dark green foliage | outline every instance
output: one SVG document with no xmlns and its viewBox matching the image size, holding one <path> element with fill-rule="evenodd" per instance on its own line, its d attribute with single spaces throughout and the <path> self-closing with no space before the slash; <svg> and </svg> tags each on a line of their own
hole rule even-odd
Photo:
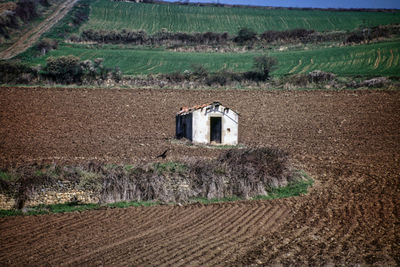
<svg viewBox="0 0 400 267">
<path fill-rule="evenodd" d="M 118 83 L 119 82 L 122 80 L 123 76 L 121 71 L 119 67 L 117 66 L 112 70 L 111 75 L 111 77 L 114 81 Z"/>
<path fill-rule="evenodd" d="M 192 70 L 192 75 L 197 79 L 202 79 L 208 77 L 209 74 L 208 71 L 203 65 L 199 64 L 192 64 L 191 68 Z"/>
<path fill-rule="evenodd" d="M 243 28 L 239 30 L 238 34 L 234 39 L 235 42 L 240 43 L 242 44 L 247 42 L 251 42 L 257 39 L 257 34 L 254 30 L 247 28 Z"/>
<path fill-rule="evenodd" d="M 83 71 L 81 67 L 79 58 L 71 55 L 67 56 L 63 56 L 55 58 L 56 57 L 50 57 L 47 59 L 47 63 L 44 69 L 44 72 L 47 77 L 59 83 L 64 83 L 68 84 L 75 83 L 80 83 L 82 80 Z"/>
<path fill-rule="evenodd" d="M 17 7 L 15 10 L 16 15 L 23 21 L 26 22 L 31 20 L 38 15 L 37 10 L 37 1 L 33 0 L 19 0 L 17 3 Z"/>
<path fill-rule="evenodd" d="M 278 60 L 276 58 L 268 56 L 269 55 L 262 55 L 254 58 L 254 67 L 256 71 L 263 75 L 264 80 L 266 80 L 269 78 L 270 72 L 271 72 L 276 69 L 278 64 Z"/>
<path fill-rule="evenodd" d="M 87 83 L 91 84 L 96 82 L 100 82 L 109 78 L 113 78 L 118 83 L 121 79 L 122 74 L 118 67 L 115 67 L 114 70 L 108 68 L 103 65 L 104 59 L 102 58 L 97 58 L 92 61 L 88 60 L 81 61 L 80 58 L 70 55 L 68 56 L 54 57 L 50 57 L 47 59 L 47 63 L 42 72 L 42 75 L 46 78 L 58 83 L 67 84 L 75 83 L 79 84 L 83 83 Z"/>
<path fill-rule="evenodd" d="M 223 86 L 235 81 L 239 82 L 243 80 L 243 78 L 242 74 L 233 72 L 233 71 L 225 69 L 224 69 L 212 74 L 211 74 L 206 78 L 205 83 L 210 86 L 213 85 L 218 85 Z"/>
<path fill-rule="evenodd" d="M 19 84 L 24 83 L 28 84 L 38 77 L 38 71 L 32 68 L 27 65 L 17 61 L 0 61 L 0 83 L 5 84 Z"/>
<path fill-rule="evenodd" d="M 58 44 L 57 40 L 47 38 L 43 38 L 43 39 L 39 41 L 39 42 L 36 46 L 37 50 L 40 51 L 41 54 L 44 55 L 49 51 L 53 50 L 58 48 Z"/>
<path fill-rule="evenodd" d="M 184 74 L 180 72 L 175 72 L 167 74 L 166 74 L 161 77 L 163 77 L 167 79 L 168 81 L 173 82 L 182 82 L 186 80 L 186 78 Z"/>
<path fill-rule="evenodd" d="M 364 41 L 365 39 L 365 37 L 360 33 L 355 33 L 351 35 L 346 39 L 346 43 L 360 43 Z"/>
<path fill-rule="evenodd" d="M 51 5 L 49 1 L 50 0 L 39 0 L 40 5 L 44 6 L 45 7 L 49 7 Z"/>
<path fill-rule="evenodd" d="M 390 35 L 391 34 L 396 33 L 400 33 L 399 32 L 398 28 L 394 27 L 390 27 L 376 26 L 378 27 L 367 28 L 351 33 L 347 38 L 345 42 L 348 43 L 355 43 L 368 42 L 375 39 L 385 37 L 389 37 Z"/>
<path fill-rule="evenodd" d="M 13 11 L 5 11 L 1 14 L 0 15 L 0 36 L 2 36 L 6 38 L 9 38 L 10 36 L 10 30 L 18 28 L 19 25 L 17 16 L 15 16 L 15 12 Z"/>
<path fill-rule="evenodd" d="M 221 45 L 225 43 L 229 40 L 229 35 L 226 33 L 214 33 L 210 32 L 202 33 L 186 33 L 178 32 L 174 33 L 170 32 L 159 32 L 149 36 L 144 30 L 132 30 L 122 29 L 121 31 L 113 30 L 97 30 L 89 29 L 83 31 L 80 37 L 75 36 L 71 36 L 71 41 L 93 41 L 101 43 L 112 43 L 116 44 L 120 43 L 142 45 L 194 45 L 198 44 L 217 45 Z"/>
</svg>

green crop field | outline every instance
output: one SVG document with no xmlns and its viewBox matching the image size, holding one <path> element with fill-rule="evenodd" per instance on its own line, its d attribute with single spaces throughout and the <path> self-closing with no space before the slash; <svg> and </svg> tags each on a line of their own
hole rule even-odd
<svg viewBox="0 0 400 267">
<path fill-rule="evenodd" d="M 211 72 L 226 68 L 239 72 L 251 70 L 254 56 L 260 53 L 203 53 L 175 52 L 151 49 L 128 49 L 110 45 L 97 49 L 90 46 L 63 44 L 56 50 L 52 51 L 45 57 L 29 58 L 24 59 L 32 65 L 45 64 L 46 57 L 50 56 L 75 55 L 83 59 L 92 59 L 100 57 L 105 59 L 104 64 L 108 67 L 119 66 L 124 74 L 134 75 L 147 74 L 168 73 L 190 69 L 192 64 L 202 64 Z M 280 52 L 274 52 L 270 54 L 279 60 L 279 68 L 272 74 L 281 75 L 308 72 L 316 69 L 331 72 L 343 76 L 355 75 L 372 76 L 399 76 L 400 72 L 399 56 L 400 52 L 400 41 L 353 46 L 326 48 L 318 48 L 310 50 L 304 50 Z"/>
<path fill-rule="evenodd" d="M 353 30 L 364 24 L 369 26 L 384 25 L 395 23 L 400 23 L 400 12 L 362 12 L 350 11 L 342 12 L 330 11 L 308 10 L 268 9 L 215 7 L 200 7 L 169 4 L 151 4 L 120 2 L 105 0 L 96 0 L 91 6 L 89 22 L 81 29 L 105 29 L 109 30 L 134 29 L 142 29 L 149 33 L 159 32 L 162 28 L 172 32 L 228 32 L 235 35 L 240 28 L 246 27 L 251 28 L 259 33 L 269 30 L 284 30 L 298 28 L 312 29 L 318 31 L 347 30 Z"/>
</svg>

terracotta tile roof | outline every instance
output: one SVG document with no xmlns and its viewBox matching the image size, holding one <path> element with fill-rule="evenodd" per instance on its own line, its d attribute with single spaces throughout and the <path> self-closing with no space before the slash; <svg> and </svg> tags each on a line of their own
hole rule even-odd
<svg viewBox="0 0 400 267">
<path fill-rule="evenodd" d="M 191 106 L 193 107 L 181 107 L 180 111 L 177 114 L 179 115 L 185 113 L 193 112 L 193 111 L 207 107 L 213 105 L 222 105 L 221 103 L 217 102 L 214 102 L 206 104 Z"/>
</svg>

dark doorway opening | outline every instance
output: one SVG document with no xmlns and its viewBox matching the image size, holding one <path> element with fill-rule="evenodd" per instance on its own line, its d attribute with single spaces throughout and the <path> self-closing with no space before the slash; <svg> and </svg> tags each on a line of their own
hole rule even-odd
<svg viewBox="0 0 400 267">
<path fill-rule="evenodd" d="M 222 118 L 220 117 L 211 117 L 210 120 L 210 132 L 211 130 L 210 138 L 210 142 L 222 143 L 221 142 L 222 123 Z"/>
</svg>

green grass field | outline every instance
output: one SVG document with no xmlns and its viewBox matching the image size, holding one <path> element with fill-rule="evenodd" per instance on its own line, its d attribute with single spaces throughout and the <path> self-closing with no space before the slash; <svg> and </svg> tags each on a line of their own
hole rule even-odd
<svg viewBox="0 0 400 267">
<path fill-rule="evenodd" d="M 383 12 L 347 12 L 275 9 L 275 10 L 247 8 L 202 7 L 186 6 L 170 4 L 150 4 L 118 2 L 107 0 L 97 0 L 92 4 L 89 22 L 81 29 L 105 29 L 109 30 L 134 29 L 142 29 L 150 33 L 158 32 L 163 28 L 173 32 L 228 32 L 235 35 L 241 27 L 249 27 L 260 33 L 269 30 L 284 30 L 298 28 L 312 29 L 318 31 L 347 30 L 353 30 L 364 24 L 369 26 L 384 25 L 394 23 L 400 23 L 400 12 L 391 13 Z"/>
<path fill-rule="evenodd" d="M 200 53 L 178 52 L 142 48 L 130 49 L 109 45 L 98 49 L 88 46 L 63 44 L 56 50 L 50 52 L 46 57 L 26 58 L 27 62 L 32 65 L 40 64 L 44 65 L 47 57 L 52 56 L 73 55 L 78 56 L 82 59 L 92 59 L 100 57 L 105 59 L 105 66 L 110 67 L 119 66 L 124 74 L 132 75 L 147 74 L 168 73 L 190 69 L 192 64 L 203 64 L 211 73 L 225 68 L 238 72 L 251 70 L 254 56 L 260 53 Z M 400 41 L 353 46 L 326 48 L 318 48 L 310 50 L 305 50 L 278 52 L 271 53 L 272 56 L 277 57 L 279 64 L 278 69 L 272 74 L 281 75 L 309 72 L 316 69 L 335 73 L 341 76 L 361 75 L 366 76 L 399 76 L 400 72 L 399 56 L 400 52 Z"/>
</svg>

